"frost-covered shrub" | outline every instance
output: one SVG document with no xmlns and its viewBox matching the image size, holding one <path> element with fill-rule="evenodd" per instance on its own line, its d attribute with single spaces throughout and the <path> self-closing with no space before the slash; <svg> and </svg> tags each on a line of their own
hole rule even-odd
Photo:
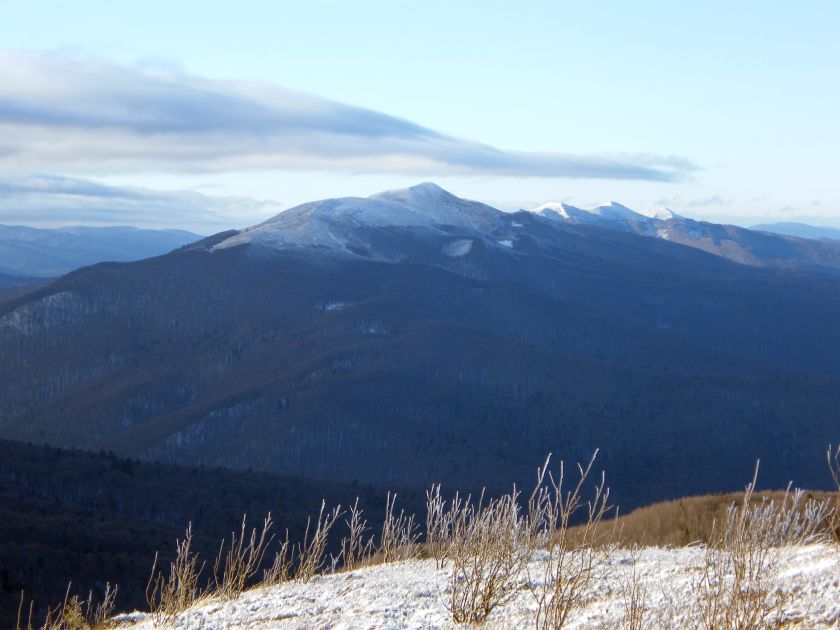
<svg viewBox="0 0 840 630">
<path fill-rule="evenodd" d="M 458 514 L 454 515 L 452 537 L 448 547 L 448 555 L 452 563 L 448 608 L 455 623 L 483 623 L 494 609 L 507 603 L 516 593 L 518 580 L 529 559 L 531 550 L 527 520 L 521 515 L 518 503 L 519 493 L 515 491 L 482 505 L 481 499 L 475 507 L 466 501 Z"/>
</svg>

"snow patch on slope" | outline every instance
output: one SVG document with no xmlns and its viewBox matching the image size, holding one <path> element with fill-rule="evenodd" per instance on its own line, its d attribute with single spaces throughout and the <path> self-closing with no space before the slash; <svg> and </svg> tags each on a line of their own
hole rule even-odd
<svg viewBox="0 0 840 630">
<path fill-rule="evenodd" d="M 662 221 L 666 221 L 681 218 L 678 214 L 667 208 L 660 208 L 653 210 L 640 210 L 639 213 L 646 217 Z"/>
<path fill-rule="evenodd" d="M 585 209 L 587 212 L 608 220 L 621 220 L 634 219 L 642 215 L 615 201 L 608 202 L 591 208 Z"/>
<path fill-rule="evenodd" d="M 276 587 L 251 590 L 234 602 L 206 601 L 179 615 L 172 627 L 193 630 L 201 628 L 279 628 L 298 629 L 321 628 L 462 628 L 453 623 L 446 607 L 449 592 L 450 569 L 437 570 L 434 560 L 417 560 L 377 566 L 350 572 L 318 577 L 307 583 L 289 582 Z M 816 545 L 777 550 L 782 570 L 773 586 L 792 595 L 784 604 L 785 617 L 801 620 L 807 628 L 836 628 L 840 622 L 840 555 L 834 547 Z M 635 569 L 645 596 L 647 627 L 685 627 L 690 618 L 696 620 L 696 585 L 701 572 L 704 551 L 700 546 L 674 549 L 646 548 L 639 552 Z M 581 607 L 572 612 L 567 628 L 617 627 L 621 624 L 624 611 L 623 593 L 634 566 L 629 550 L 616 550 L 600 566 L 592 591 Z M 541 568 L 535 560 L 529 570 L 521 575 L 515 597 L 510 603 L 493 611 L 484 627 L 492 629 L 533 627 L 536 608 L 535 600 L 528 587 L 529 576 L 539 576 Z M 153 629 L 153 619 L 149 615 L 134 613 L 117 617 L 118 628 Z"/>
<path fill-rule="evenodd" d="M 651 221 L 667 221 L 681 217 L 667 208 L 636 211 L 615 201 L 611 201 L 594 207 L 582 208 L 559 202 L 548 202 L 536 208 L 531 212 L 553 219 L 575 223 L 585 223 L 589 224 L 612 223 L 626 224 L 631 222 L 637 225 L 643 225 Z"/>
<path fill-rule="evenodd" d="M 583 210 L 562 202 L 548 202 L 531 211 L 537 214 L 549 218 L 567 220 L 577 216 Z"/>
<path fill-rule="evenodd" d="M 460 257 L 466 255 L 471 251 L 473 244 L 473 239 L 460 239 L 449 243 L 442 248 L 443 253 L 451 257 Z"/>
</svg>

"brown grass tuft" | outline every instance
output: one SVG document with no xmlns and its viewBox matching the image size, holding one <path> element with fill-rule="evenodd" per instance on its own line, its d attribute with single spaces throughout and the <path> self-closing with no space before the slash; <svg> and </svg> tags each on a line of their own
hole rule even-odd
<svg viewBox="0 0 840 630">
<path fill-rule="evenodd" d="M 215 584 L 215 594 L 224 599 L 237 599 L 261 567 L 268 546 L 274 538 L 269 533 L 273 525 L 270 512 L 264 519 L 262 528 L 258 534 L 257 529 L 253 528 L 246 542 L 246 516 L 243 516 L 240 533 L 232 532 L 230 544 L 226 553 L 224 552 L 225 540 L 221 543 L 213 568 L 213 573 Z"/>
<path fill-rule="evenodd" d="M 184 539 L 176 541 L 176 559 L 170 563 L 168 575 L 157 569 L 158 555 L 156 554 L 146 592 L 147 603 L 151 612 L 155 615 L 157 623 L 170 621 L 180 612 L 191 606 L 202 594 L 199 585 L 199 579 L 205 565 L 202 561 L 200 565 L 198 555 L 191 550 L 192 540 L 191 522 L 187 527 Z"/>
</svg>

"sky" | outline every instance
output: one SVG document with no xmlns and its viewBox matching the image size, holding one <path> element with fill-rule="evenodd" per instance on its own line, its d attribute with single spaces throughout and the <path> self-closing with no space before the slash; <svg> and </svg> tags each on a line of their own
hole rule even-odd
<svg viewBox="0 0 840 630">
<path fill-rule="evenodd" d="M 692 218 L 748 225 L 776 220 L 840 226 L 840 175 L 835 153 L 840 144 L 840 3 L 835 1 L 579 2 L 453 2 L 392 0 L 210 1 L 3 0 L 0 27 L 0 223 L 45 226 L 89 224 L 187 228 L 204 234 L 250 225 L 304 201 L 335 196 L 361 196 L 432 180 L 454 193 L 511 211 L 557 200 L 585 207 L 613 199 L 639 210 L 665 206 Z"/>
</svg>

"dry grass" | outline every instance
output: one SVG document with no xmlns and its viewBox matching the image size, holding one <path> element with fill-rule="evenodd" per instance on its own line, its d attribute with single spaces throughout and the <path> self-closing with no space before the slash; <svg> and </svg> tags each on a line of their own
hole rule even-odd
<svg viewBox="0 0 840 630">
<path fill-rule="evenodd" d="M 648 611 L 646 604 L 647 590 L 640 578 L 638 567 L 639 547 L 634 545 L 631 549 L 631 568 L 629 573 L 622 582 L 621 587 L 622 602 L 623 608 L 620 627 L 629 630 L 643 630 L 649 626 Z"/>
<path fill-rule="evenodd" d="M 270 512 L 264 520 L 262 528 L 258 534 L 257 528 L 252 529 L 246 544 L 246 516 L 243 516 L 240 533 L 232 532 L 228 551 L 224 552 L 226 540 L 222 541 L 213 568 L 213 573 L 215 584 L 215 594 L 223 599 L 237 599 L 261 567 L 267 548 L 273 539 L 270 531 L 273 525 Z"/>
<path fill-rule="evenodd" d="M 326 552 L 329 535 L 336 522 L 342 515 L 341 507 L 337 506 L 330 511 L 326 511 L 326 503 L 322 501 L 320 511 L 315 523 L 314 529 L 311 529 L 312 522 L 309 518 L 304 539 L 297 547 L 297 565 L 293 578 L 298 581 L 308 581 L 324 569 L 326 562 Z"/>
<path fill-rule="evenodd" d="M 444 566 L 447 554 L 448 544 L 451 532 L 451 523 L 450 514 L 446 509 L 446 503 L 441 494 L 441 484 L 434 484 L 426 493 L 427 505 L 425 545 L 427 554 L 435 560 L 438 570 Z"/>
<path fill-rule="evenodd" d="M 402 510 L 397 514 L 395 510 L 396 494 L 388 493 L 386 501 L 386 511 L 382 529 L 378 551 L 382 556 L 384 563 L 416 558 L 420 552 L 418 544 L 421 534 L 414 515 L 408 515 Z"/>
<path fill-rule="evenodd" d="M 565 488 L 565 466 L 560 462 L 558 477 L 549 471 L 550 456 L 538 471 L 535 489 L 529 497 L 527 515 L 521 514 L 517 490 L 483 505 L 482 499 L 474 506 L 469 499 L 461 502 L 455 497 L 448 511 L 436 486 L 428 493 L 430 531 L 434 532 L 432 549 L 440 567 L 447 557 L 452 563 L 448 608 L 456 623 L 483 623 L 494 609 L 504 605 L 516 594 L 523 573 L 527 574 L 527 584 L 537 604 L 535 624 L 539 630 L 562 628 L 576 608 L 583 605 L 611 547 L 603 535 L 609 529 L 599 527 L 611 508 L 603 474 L 594 488 L 590 499 L 584 503 L 583 491 L 597 455 L 597 450 L 585 467 L 578 465 L 577 480 L 569 490 Z M 529 574 L 528 565 L 536 549 L 540 549 L 536 580 Z M 582 510 L 587 522 L 571 536 L 571 523 Z"/>
<path fill-rule="evenodd" d="M 359 509 L 357 496 L 354 505 L 349 508 L 349 518 L 344 520 L 349 534 L 342 539 L 340 558 L 343 569 L 352 570 L 363 565 L 368 558 L 372 555 L 374 542 L 372 537 L 365 537 L 369 529 L 366 519 L 362 518 L 363 510 Z"/>
<path fill-rule="evenodd" d="M 740 503 L 733 503 L 720 523 L 715 525 L 710 543 L 707 547 L 702 575 L 697 586 L 699 597 L 699 612 L 697 616 L 700 627 L 709 630 L 720 628 L 737 628 L 741 630 L 758 630 L 779 625 L 782 611 L 794 594 L 781 588 L 777 575 L 779 570 L 777 549 L 785 546 L 824 542 L 829 538 L 826 524 L 834 513 L 828 501 L 805 500 L 802 491 L 787 492 L 779 503 L 764 499 L 755 504 L 753 500 L 758 472 L 758 463 L 752 481 L 747 485 Z"/>
<path fill-rule="evenodd" d="M 742 501 L 743 491 L 688 497 L 657 503 L 637 509 L 599 525 L 605 536 L 608 530 L 615 530 L 617 535 L 613 541 L 622 546 L 667 546 L 682 547 L 690 544 L 711 542 L 715 524 L 722 522 L 733 503 Z M 757 505 L 765 501 L 778 505 L 785 500 L 786 490 L 754 492 L 750 498 L 751 504 Z M 822 491 L 805 491 L 802 506 L 809 501 L 836 501 L 839 493 Z M 569 536 L 574 537 L 584 530 L 583 526 L 570 527 Z"/>
<path fill-rule="evenodd" d="M 263 577 L 262 584 L 268 586 L 275 586 L 288 580 L 292 574 L 293 557 L 293 549 L 290 543 L 288 529 L 284 539 L 280 541 L 271 566 L 263 572 Z"/>
<path fill-rule="evenodd" d="M 202 597 L 236 598 L 256 581 L 256 574 L 263 568 L 262 584 L 274 586 L 290 579 L 306 581 L 319 574 L 427 556 L 434 559 L 439 570 L 451 564 L 447 607 L 456 623 L 480 624 L 523 589 L 529 589 L 538 607 L 534 621 L 537 630 L 563 628 L 575 610 L 587 604 L 594 582 L 607 573 L 609 553 L 619 544 L 631 547 L 632 569 L 621 584 L 622 626 L 634 630 L 657 625 L 646 605 L 647 593 L 637 571 L 639 545 L 683 545 L 699 541 L 707 543 L 696 586 L 697 600 L 692 604 L 694 627 L 749 630 L 774 626 L 793 594 L 778 588 L 778 547 L 828 541 L 838 530 L 836 503 L 840 494 L 840 450 L 829 447 L 826 461 L 839 493 L 807 493 L 800 490 L 755 494 L 757 472 L 742 494 L 709 495 L 656 504 L 608 521 L 612 510 L 603 472 L 587 492 L 598 451 L 569 479 L 562 460 L 556 477 L 549 469 L 550 455 L 537 471 L 537 482 L 524 511 L 518 490 L 493 499 L 455 496 L 447 503 L 436 484 L 426 494 L 425 541 L 414 516 L 396 509 L 396 495 L 389 492 L 378 546 L 356 498 L 343 520 L 346 530 L 337 555 L 326 556 L 331 538 L 336 544 L 335 526 L 345 514 L 339 505 L 329 511 L 324 501 L 316 518 L 309 518 L 303 540 L 293 545 L 287 533 L 278 543 L 270 568 L 263 567 L 266 554 L 273 541 L 271 515 L 249 533 L 244 516 L 239 530 L 222 542 L 213 567 L 212 586 L 203 589 L 200 580 L 205 565 L 192 550 L 192 528 L 188 525 L 184 539 L 176 541 L 176 556 L 167 573 L 159 570 L 157 553 L 145 594 L 156 623 L 167 623 Z M 85 602 L 67 592 L 62 605 L 48 612 L 44 630 L 71 630 L 103 627 L 113 610 L 116 589 L 107 588 L 102 603 L 95 604 L 92 593 Z M 32 603 L 26 615 L 22 593 L 16 630 L 32 630 Z"/>
<path fill-rule="evenodd" d="M 176 559 L 170 563 L 168 576 L 157 569 L 158 556 L 156 553 L 146 592 L 146 597 L 149 608 L 158 623 L 171 621 L 178 613 L 190 607 L 203 594 L 198 583 L 205 564 L 199 564 L 199 556 L 191 550 L 192 540 L 191 522 L 187 527 L 184 539 L 176 541 Z"/>
<path fill-rule="evenodd" d="M 101 601 L 96 600 L 92 590 L 84 601 L 76 595 L 70 596 L 71 584 L 68 584 L 63 603 L 55 608 L 48 609 L 43 625 L 38 626 L 38 630 L 99 630 L 109 627 L 108 621 L 111 617 L 113 612 L 118 588 L 107 583 Z M 30 601 L 25 626 L 23 621 L 24 609 L 24 595 L 22 591 L 18 612 L 16 630 L 34 630 L 33 621 L 34 602 Z"/>
<path fill-rule="evenodd" d="M 453 551 L 453 542 L 462 539 L 471 513 L 470 503 L 472 497 L 462 498 L 457 492 L 448 505 L 439 492 L 441 487 L 438 483 L 427 492 L 426 542 L 425 551 L 428 557 L 434 558 L 438 569 L 444 568 Z"/>
<path fill-rule="evenodd" d="M 831 522 L 831 530 L 833 541 L 840 543 L 840 444 L 835 450 L 829 443 L 826 454 L 827 465 L 832 479 L 837 490 L 834 500 L 834 506 L 835 508 L 834 517 Z"/>
</svg>

